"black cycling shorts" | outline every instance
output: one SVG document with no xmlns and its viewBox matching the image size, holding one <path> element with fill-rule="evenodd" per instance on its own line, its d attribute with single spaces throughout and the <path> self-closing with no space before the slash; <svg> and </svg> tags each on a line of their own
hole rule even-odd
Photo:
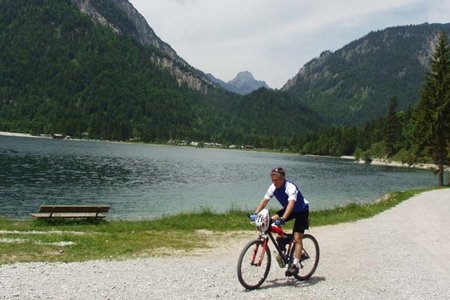
<svg viewBox="0 0 450 300">
<path fill-rule="evenodd" d="M 300 212 L 292 212 L 288 218 L 287 217 L 286 222 L 295 219 L 295 222 L 293 228 L 293 232 L 298 232 L 303 234 L 307 228 L 308 230 L 309 228 L 309 209 L 304 210 L 306 211 Z M 279 210 L 276 214 L 281 217 L 284 213 L 286 209 L 281 209 L 283 210 Z"/>
</svg>

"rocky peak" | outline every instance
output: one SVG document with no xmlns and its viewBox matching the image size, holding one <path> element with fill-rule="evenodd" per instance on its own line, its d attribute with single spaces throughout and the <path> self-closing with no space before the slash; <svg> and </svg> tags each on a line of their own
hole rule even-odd
<svg viewBox="0 0 450 300">
<path fill-rule="evenodd" d="M 231 84 L 240 84 L 242 83 L 255 81 L 255 80 L 252 74 L 248 71 L 241 71 L 243 72 L 239 72 L 235 77 L 235 78 L 228 82 Z"/>
<path fill-rule="evenodd" d="M 256 80 L 252 74 L 248 71 L 242 71 L 244 72 L 239 72 L 234 79 L 228 82 L 230 84 L 236 87 L 243 94 L 247 94 L 252 92 L 260 88 L 264 87 L 269 89 L 269 86 L 263 81 Z"/>
<path fill-rule="evenodd" d="M 207 74 L 209 80 L 221 87 L 227 90 L 238 94 L 245 95 L 250 93 L 258 89 L 263 87 L 269 89 L 271 88 L 263 81 L 259 81 L 255 79 L 251 72 L 247 71 L 242 71 L 237 74 L 234 79 L 227 82 L 221 80 L 216 78 L 211 74 Z"/>
<path fill-rule="evenodd" d="M 107 11 L 103 9 L 102 5 L 104 1 L 88 0 L 71 0 L 71 2 L 79 8 L 81 12 L 87 14 L 94 20 L 103 25 L 111 28 L 115 33 L 131 36 L 142 45 L 151 46 L 157 48 L 169 56 L 174 59 L 180 60 L 175 51 L 168 44 L 164 42 L 158 37 L 142 15 L 138 12 L 128 0 L 108 0 L 106 5 L 114 5 L 118 10 L 114 11 L 123 15 L 119 16 L 114 16 L 111 8 Z"/>
</svg>

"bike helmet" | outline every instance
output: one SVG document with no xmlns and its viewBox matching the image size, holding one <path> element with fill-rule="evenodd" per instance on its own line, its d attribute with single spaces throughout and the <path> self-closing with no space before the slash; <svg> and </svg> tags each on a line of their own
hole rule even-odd
<svg viewBox="0 0 450 300">
<path fill-rule="evenodd" d="M 269 227 L 270 223 L 270 219 L 269 212 L 267 209 L 264 209 L 259 212 L 255 221 L 255 224 L 258 230 L 263 233 L 264 232 L 266 232 Z"/>
</svg>

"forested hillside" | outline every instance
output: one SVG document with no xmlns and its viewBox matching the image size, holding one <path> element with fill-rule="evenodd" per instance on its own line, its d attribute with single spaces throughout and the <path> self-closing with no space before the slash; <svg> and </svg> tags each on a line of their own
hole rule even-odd
<svg viewBox="0 0 450 300">
<path fill-rule="evenodd" d="M 433 48 L 441 31 L 450 32 L 450 24 L 423 24 L 421 25 L 401 26 L 373 32 L 353 42 L 334 52 L 325 51 L 318 58 L 311 61 L 301 68 L 298 74 L 285 85 L 283 89 L 302 103 L 316 111 L 332 124 L 349 126 L 358 125 L 363 125 L 368 121 L 376 120 L 386 113 L 391 97 L 397 97 L 399 110 L 404 110 L 415 106 L 420 96 L 420 88 L 426 72 L 429 67 L 429 62 Z"/>
<path fill-rule="evenodd" d="M 129 6 L 112 8 L 103 0 L 88 2 L 97 5 L 87 13 L 82 0 L 0 0 L 0 130 L 38 134 L 64 134 L 76 137 L 116 140 L 136 140 L 144 142 L 166 142 L 171 139 L 262 147 L 325 155 L 355 155 L 369 159 L 373 156 L 395 157 L 408 163 L 420 159 L 448 165 L 450 98 L 449 51 L 445 43 L 446 35 L 441 36 L 441 52 L 431 59 L 440 30 L 448 30 L 449 25 L 427 24 L 394 28 L 371 33 L 333 53 L 327 52 L 304 66 L 296 77 L 289 81 L 282 90 L 259 89 L 245 97 L 228 92 L 203 79 L 204 74 L 177 56 L 170 46 L 159 40 L 148 25 Z M 130 4 L 125 0 L 114 0 L 111 5 Z M 420 98 L 422 103 L 416 111 L 415 106 Z M 444 92 L 437 99 L 435 90 Z"/>
<path fill-rule="evenodd" d="M 263 142 L 272 145 L 275 138 L 289 139 L 299 131 L 309 132 L 317 128 L 323 122 L 316 114 L 308 110 L 301 110 L 286 96 L 278 98 L 275 92 L 264 92 L 273 96 L 262 98 L 250 96 L 245 98 L 222 90 L 211 85 L 205 90 L 195 90 L 187 84 L 181 84 L 176 75 L 154 61 L 157 56 L 162 62 L 168 54 L 156 47 L 139 43 L 134 37 L 116 33 L 111 27 L 102 25 L 92 20 L 88 15 L 81 13 L 71 0 L 0 0 L 0 130 L 36 133 L 61 133 L 77 137 L 86 136 L 103 139 L 124 140 L 134 138 L 147 142 L 165 142 L 169 139 L 180 139 L 237 143 Z M 271 110 L 279 116 L 286 108 L 293 110 L 282 123 L 272 117 Z M 260 126 L 260 118 L 264 118 L 264 126 Z M 120 19 L 122 28 L 124 20 Z"/>
</svg>

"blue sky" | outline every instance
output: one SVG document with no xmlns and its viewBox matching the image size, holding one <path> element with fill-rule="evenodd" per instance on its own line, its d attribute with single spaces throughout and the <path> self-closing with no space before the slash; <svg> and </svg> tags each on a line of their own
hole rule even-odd
<svg viewBox="0 0 450 300">
<path fill-rule="evenodd" d="M 450 23 L 450 0 L 343 0 L 339 1 L 321 0 L 130 0 L 134 7 L 142 14 L 158 36 L 173 47 L 175 51 L 191 65 L 224 81 L 232 80 L 238 72 L 246 70 L 252 72 L 256 79 L 263 80 L 273 88 L 280 88 L 299 71 L 302 66 L 325 50 L 335 51 L 370 32 L 394 26 L 427 23 Z"/>
</svg>

